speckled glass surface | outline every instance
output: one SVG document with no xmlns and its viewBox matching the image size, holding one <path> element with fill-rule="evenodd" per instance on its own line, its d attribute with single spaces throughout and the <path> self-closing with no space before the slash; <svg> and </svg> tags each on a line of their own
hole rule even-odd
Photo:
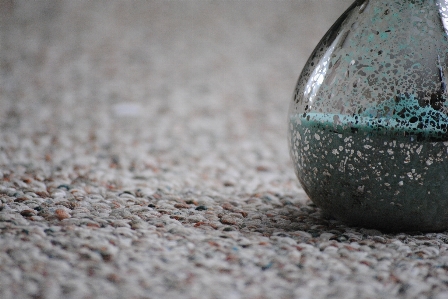
<svg viewBox="0 0 448 299">
<path fill-rule="evenodd" d="M 448 58 L 448 0 L 411 0 L 407 1 L 371 0 L 356 2 L 340 17 L 315 48 L 300 75 L 289 110 L 289 140 L 291 157 L 294 163 L 296 174 L 309 197 L 326 213 L 349 224 L 395 231 L 434 231 L 448 229 L 448 107 L 446 85 Z"/>
</svg>

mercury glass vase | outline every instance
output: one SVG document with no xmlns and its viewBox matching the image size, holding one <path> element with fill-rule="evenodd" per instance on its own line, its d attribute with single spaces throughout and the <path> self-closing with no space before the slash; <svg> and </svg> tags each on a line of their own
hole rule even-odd
<svg viewBox="0 0 448 299">
<path fill-rule="evenodd" d="M 390 231 L 439 231 L 448 229 L 448 105 L 447 99 L 448 55 L 448 0 L 364 0 L 353 3 L 327 32 L 314 50 L 301 72 L 289 110 L 289 146 L 297 177 L 309 197 L 324 213 L 350 225 L 367 227 Z"/>
</svg>

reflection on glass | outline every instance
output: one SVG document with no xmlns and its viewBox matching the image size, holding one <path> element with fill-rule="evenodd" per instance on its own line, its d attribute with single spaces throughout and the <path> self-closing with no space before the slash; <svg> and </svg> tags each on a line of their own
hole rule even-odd
<svg viewBox="0 0 448 299">
<path fill-rule="evenodd" d="M 325 78 L 325 76 L 328 70 L 333 51 L 335 50 L 336 46 L 341 38 L 345 34 L 339 34 L 336 38 L 332 43 L 313 71 L 306 85 L 304 93 L 304 97 L 308 99 L 309 103 L 308 102 L 309 108 L 311 108 L 314 100 Z"/>
<path fill-rule="evenodd" d="M 448 35 L 448 1 L 446 0 L 437 0 L 437 5 L 439 9 L 439 14 L 445 31 Z"/>
</svg>

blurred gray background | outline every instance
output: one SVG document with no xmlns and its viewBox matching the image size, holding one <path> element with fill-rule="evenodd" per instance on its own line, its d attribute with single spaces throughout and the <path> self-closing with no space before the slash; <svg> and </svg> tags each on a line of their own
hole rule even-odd
<svg viewBox="0 0 448 299">
<path fill-rule="evenodd" d="M 169 110 L 182 118 L 187 113 L 199 109 L 231 110 L 230 103 L 236 97 L 248 110 L 255 110 L 265 102 L 277 103 L 276 108 L 285 110 L 300 71 L 308 56 L 323 34 L 352 1 L 343 0 L 247 1 L 62 1 L 24 1 L 0 0 L 1 21 L 0 65 L 2 74 L 1 93 L 3 105 L 9 101 L 9 109 L 1 109 L 2 116 L 13 108 L 22 113 L 41 104 L 62 105 L 76 113 L 78 103 L 86 101 L 99 111 L 112 102 L 134 101 L 141 102 L 163 111 Z"/>
</svg>

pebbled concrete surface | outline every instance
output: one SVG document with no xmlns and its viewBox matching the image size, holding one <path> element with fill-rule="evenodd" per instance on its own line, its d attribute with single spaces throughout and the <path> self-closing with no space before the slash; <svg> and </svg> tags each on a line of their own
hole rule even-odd
<svg viewBox="0 0 448 299">
<path fill-rule="evenodd" d="M 299 72 L 307 57 L 325 31 L 351 1 L 133 1 L 4 1 L 0 2 L 0 291 L 0 298 L 447 298 L 448 233 L 384 234 L 378 231 L 347 227 L 338 222 L 322 219 L 319 211 L 307 198 L 294 175 L 286 143 L 286 113 Z"/>
</svg>

